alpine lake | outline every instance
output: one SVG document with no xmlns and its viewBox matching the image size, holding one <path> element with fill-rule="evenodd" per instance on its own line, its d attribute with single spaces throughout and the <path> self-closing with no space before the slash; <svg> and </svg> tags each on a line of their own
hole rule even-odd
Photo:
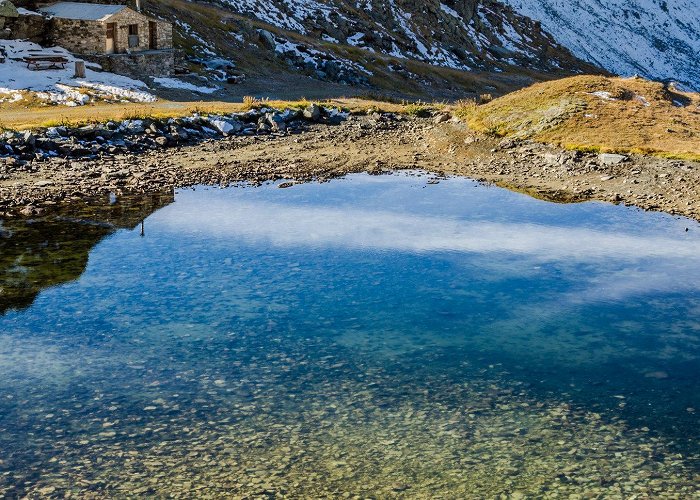
<svg viewBox="0 0 700 500">
<path fill-rule="evenodd" d="M 0 498 L 514 498 L 700 498 L 700 224 L 691 220 L 602 203 L 555 204 L 461 178 L 437 179 L 421 171 L 379 176 L 355 175 L 325 183 L 187 189 L 138 197 L 114 196 L 35 220 L 5 219 L 0 225 Z"/>
</svg>

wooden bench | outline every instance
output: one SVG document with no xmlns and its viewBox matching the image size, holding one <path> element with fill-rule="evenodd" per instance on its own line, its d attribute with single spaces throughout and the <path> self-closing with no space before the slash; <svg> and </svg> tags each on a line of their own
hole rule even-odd
<svg viewBox="0 0 700 500">
<path fill-rule="evenodd" d="M 36 70 L 45 69 L 64 69 L 65 65 L 69 63 L 68 59 L 62 56 L 48 55 L 33 55 L 24 57 L 24 60 L 27 64 L 27 68 Z"/>
</svg>

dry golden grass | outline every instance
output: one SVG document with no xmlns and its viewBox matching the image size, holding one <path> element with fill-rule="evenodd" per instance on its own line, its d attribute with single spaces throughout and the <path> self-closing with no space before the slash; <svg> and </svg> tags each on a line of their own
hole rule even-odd
<svg viewBox="0 0 700 500">
<path fill-rule="evenodd" d="M 526 138 L 570 148 L 596 151 L 641 153 L 677 158 L 700 160 L 700 94 L 681 92 L 667 88 L 663 84 L 636 78 L 627 79 L 592 76 L 578 76 L 560 80 L 542 83 L 517 91 L 480 106 L 467 103 L 455 108 L 455 112 L 465 120 L 473 130 L 498 136 Z"/>
<path fill-rule="evenodd" d="M 212 114 L 219 113 L 229 113 L 243 110 L 243 103 L 209 102 L 180 102 L 159 101 L 152 103 L 121 103 L 117 104 L 99 103 L 90 105 L 75 107 L 37 105 L 17 107 L 0 107 L 0 122 L 7 128 L 19 130 L 61 125 L 73 126 L 133 118 L 143 118 L 147 117 L 162 118 L 185 116 L 196 112 Z"/>
</svg>

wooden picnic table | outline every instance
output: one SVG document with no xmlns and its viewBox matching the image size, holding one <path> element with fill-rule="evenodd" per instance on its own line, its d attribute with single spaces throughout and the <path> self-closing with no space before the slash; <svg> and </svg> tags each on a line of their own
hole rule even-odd
<svg viewBox="0 0 700 500">
<path fill-rule="evenodd" d="M 27 67 L 31 69 L 33 65 L 35 69 L 63 69 L 69 61 L 66 57 L 47 54 L 39 54 L 35 55 L 26 56 L 22 59 L 27 63 Z"/>
</svg>

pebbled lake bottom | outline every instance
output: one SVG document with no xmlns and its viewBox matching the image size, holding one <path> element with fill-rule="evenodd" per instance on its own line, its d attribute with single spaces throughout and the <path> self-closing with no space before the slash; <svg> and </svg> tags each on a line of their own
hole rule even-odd
<svg viewBox="0 0 700 500">
<path fill-rule="evenodd" d="M 553 204 L 460 178 L 440 179 L 416 172 L 384 176 L 354 175 L 331 183 L 187 190 L 138 200 L 112 197 L 106 205 L 28 222 L 2 221 L 0 231 L 0 497 L 95 498 L 137 496 L 204 498 L 693 498 L 700 495 L 700 402 L 700 225 L 693 221 L 601 203 Z"/>
</svg>

